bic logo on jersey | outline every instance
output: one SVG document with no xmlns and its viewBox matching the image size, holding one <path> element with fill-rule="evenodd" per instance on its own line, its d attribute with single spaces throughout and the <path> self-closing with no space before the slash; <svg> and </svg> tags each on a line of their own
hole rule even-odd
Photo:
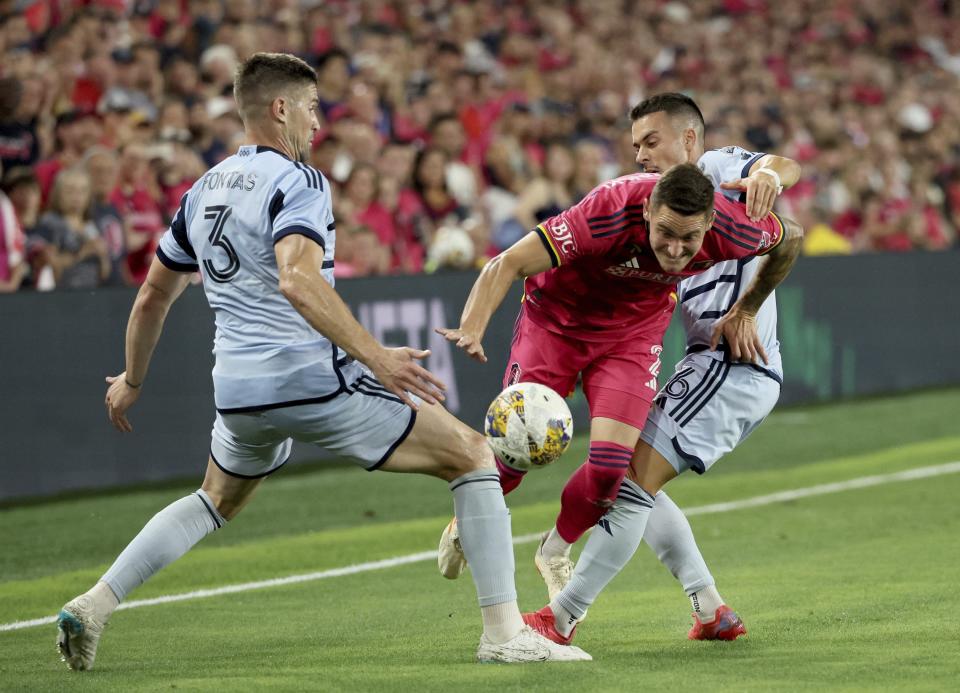
<svg viewBox="0 0 960 693">
<path fill-rule="evenodd" d="M 557 220 L 549 224 L 548 229 L 557 246 L 564 254 L 568 254 L 576 250 L 576 244 L 572 233 L 565 222 L 561 220 Z"/>
</svg>

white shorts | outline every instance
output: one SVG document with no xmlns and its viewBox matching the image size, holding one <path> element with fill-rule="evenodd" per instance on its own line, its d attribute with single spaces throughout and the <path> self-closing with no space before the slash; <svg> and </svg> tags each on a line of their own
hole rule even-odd
<svg viewBox="0 0 960 693">
<path fill-rule="evenodd" d="M 701 475 L 721 457 L 732 450 L 750 435 L 772 410 L 780 394 L 780 383 L 768 374 L 747 364 L 722 362 L 705 353 L 690 354 L 677 364 L 675 373 L 657 395 L 640 437 L 668 460 L 678 474 L 689 468 Z"/>
<path fill-rule="evenodd" d="M 293 440 L 314 444 L 372 471 L 384 464 L 396 448 L 404 441 L 414 425 L 416 413 L 393 394 L 386 390 L 367 370 L 343 392 L 324 402 L 272 408 L 240 413 L 218 413 L 214 422 L 210 454 L 215 464 L 227 474 L 242 478 L 258 478 L 266 476 L 285 464 L 290 454 Z"/>
</svg>

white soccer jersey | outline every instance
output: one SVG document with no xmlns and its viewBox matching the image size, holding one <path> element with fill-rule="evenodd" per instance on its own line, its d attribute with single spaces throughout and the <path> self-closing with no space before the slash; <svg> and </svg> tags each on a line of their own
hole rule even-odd
<svg viewBox="0 0 960 693">
<path fill-rule="evenodd" d="M 250 411 L 282 405 L 323 401 L 333 398 L 362 373 L 360 366 L 311 327 L 281 293 L 273 244 L 292 233 L 306 236 L 324 248 L 323 277 L 333 286 L 335 231 L 329 182 L 315 169 L 290 159 L 270 147 L 248 145 L 207 172 L 182 198 L 181 206 L 157 249 L 158 260 L 174 271 L 200 271 L 207 300 L 215 314 L 216 327 L 213 377 L 217 410 L 224 412 Z"/>
<path fill-rule="evenodd" d="M 681 281 L 678 292 L 682 318 L 687 337 L 687 353 L 708 349 L 715 323 L 728 311 L 751 283 L 763 259 L 752 257 L 718 263 L 705 272 Z M 765 154 L 750 152 L 734 145 L 723 149 L 707 151 L 698 161 L 698 166 L 713 183 L 716 189 L 724 182 L 748 176 L 750 168 Z M 776 332 L 777 317 L 775 297 L 772 292 L 757 314 L 757 329 L 769 361 L 766 365 L 760 362 L 761 367 L 782 383 L 782 364 Z M 721 190 L 728 198 L 744 202 L 743 193 L 733 190 Z M 725 350 L 710 352 L 716 358 L 723 361 L 726 357 Z"/>
</svg>

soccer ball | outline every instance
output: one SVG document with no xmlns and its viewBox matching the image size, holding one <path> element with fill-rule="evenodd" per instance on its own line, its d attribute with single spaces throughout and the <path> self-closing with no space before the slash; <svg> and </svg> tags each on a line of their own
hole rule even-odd
<svg viewBox="0 0 960 693">
<path fill-rule="evenodd" d="M 497 457 L 507 466 L 520 471 L 546 466 L 557 460 L 569 446 L 573 431 L 572 415 L 564 399 L 550 388 L 536 383 L 522 382 L 506 388 L 493 401 L 487 411 L 484 430 L 488 443 Z"/>
</svg>

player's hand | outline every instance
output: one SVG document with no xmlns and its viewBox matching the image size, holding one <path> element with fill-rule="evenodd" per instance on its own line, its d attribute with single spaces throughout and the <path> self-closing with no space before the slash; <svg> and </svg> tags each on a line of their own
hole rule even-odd
<svg viewBox="0 0 960 693">
<path fill-rule="evenodd" d="M 376 361 L 368 364 L 381 384 L 415 411 L 419 408 L 410 395 L 414 395 L 429 404 L 434 404 L 445 399 L 444 393 L 446 386 L 439 378 L 420 365 L 417 361 L 425 358 L 432 353 L 428 350 L 419 350 L 406 347 L 385 348 Z"/>
<path fill-rule="evenodd" d="M 746 212 L 748 217 L 755 222 L 762 220 L 772 209 L 778 193 L 778 187 L 775 183 L 773 176 L 765 174 L 755 174 L 746 178 L 740 178 L 721 183 L 721 188 L 727 190 L 738 190 L 746 192 Z"/>
<path fill-rule="evenodd" d="M 105 404 L 109 420 L 120 432 L 132 432 L 132 427 L 126 416 L 126 411 L 137 401 L 141 389 L 131 387 L 127 384 L 126 373 L 124 372 L 116 376 L 108 376 L 104 379 L 109 385 L 105 398 Z"/>
<path fill-rule="evenodd" d="M 480 338 L 461 329 L 447 328 L 435 328 L 435 332 L 441 335 L 450 342 L 454 343 L 457 347 L 462 349 L 472 358 L 482 363 L 488 362 Z"/>
<path fill-rule="evenodd" d="M 711 340 L 711 349 L 716 349 L 721 339 L 725 339 L 730 350 L 731 360 L 753 363 L 757 363 L 757 356 L 761 358 L 765 365 L 769 362 L 756 328 L 756 315 L 740 310 L 735 306 L 716 323 Z"/>
</svg>

